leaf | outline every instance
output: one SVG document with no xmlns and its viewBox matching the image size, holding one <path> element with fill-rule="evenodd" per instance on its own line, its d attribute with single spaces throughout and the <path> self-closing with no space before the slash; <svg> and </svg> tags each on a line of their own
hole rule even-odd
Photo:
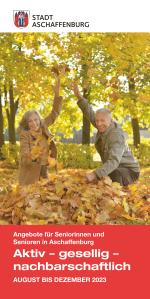
<svg viewBox="0 0 150 299">
<path fill-rule="evenodd" d="M 62 196 L 65 192 L 64 188 L 64 184 L 60 181 L 56 182 L 55 188 L 56 192 L 57 195 L 61 197 L 62 197 Z"/>
<path fill-rule="evenodd" d="M 41 150 L 39 146 L 34 146 L 33 148 L 32 146 L 31 152 L 31 156 L 32 160 L 36 160 L 38 157 L 39 159 L 39 157 L 41 154 Z"/>
<path fill-rule="evenodd" d="M 121 216 L 128 220 L 129 220 L 133 221 L 137 219 L 127 214 L 122 214 Z"/>
<path fill-rule="evenodd" d="M 80 224 L 85 224 L 86 219 L 84 214 L 80 215 L 77 217 L 77 223 Z"/>
<path fill-rule="evenodd" d="M 51 168 L 53 168 L 57 166 L 57 163 L 56 159 L 52 158 L 49 156 L 48 159 L 48 163 Z"/>
<path fill-rule="evenodd" d="M 95 222 L 95 224 L 99 224 L 106 223 L 110 218 L 110 217 L 107 211 L 104 211 L 96 215 Z"/>
<path fill-rule="evenodd" d="M 125 198 L 123 198 L 122 204 L 126 213 L 128 213 L 130 209 L 130 208 Z"/>
</svg>

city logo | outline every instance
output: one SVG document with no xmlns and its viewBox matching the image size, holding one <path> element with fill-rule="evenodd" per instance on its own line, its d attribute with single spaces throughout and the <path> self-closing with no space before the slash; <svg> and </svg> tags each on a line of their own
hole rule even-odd
<svg viewBox="0 0 150 299">
<path fill-rule="evenodd" d="M 29 22 L 29 12 L 28 10 L 22 11 L 23 10 L 18 11 L 20 10 L 15 11 L 17 10 L 13 11 L 13 17 L 15 26 L 19 28 L 24 28 L 28 26 Z"/>
</svg>

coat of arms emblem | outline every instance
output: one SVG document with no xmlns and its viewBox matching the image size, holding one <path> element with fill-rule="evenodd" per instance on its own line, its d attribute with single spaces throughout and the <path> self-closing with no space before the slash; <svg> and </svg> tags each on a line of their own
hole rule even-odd
<svg viewBox="0 0 150 299">
<path fill-rule="evenodd" d="M 17 10 L 19 11 L 14 11 L 13 13 L 14 19 L 14 23 L 16 27 L 20 28 L 24 28 L 28 26 L 29 22 L 29 11 L 23 11 L 19 10 L 21 11 Z"/>
</svg>

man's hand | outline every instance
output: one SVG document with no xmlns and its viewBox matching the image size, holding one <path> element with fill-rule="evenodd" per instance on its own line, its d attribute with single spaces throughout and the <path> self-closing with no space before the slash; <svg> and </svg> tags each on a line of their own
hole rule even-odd
<svg viewBox="0 0 150 299">
<path fill-rule="evenodd" d="M 75 96 L 79 99 L 83 99 L 83 97 L 80 92 L 78 86 L 76 82 L 73 82 L 72 84 L 72 88 Z"/>
<path fill-rule="evenodd" d="M 87 181 L 90 182 L 94 182 L 95 181 L 96 182 L 97 181 L 97 177 L 95 173 L 96 172 L 93 172 L 86 175 L 86 177 Z"/>
</svg>

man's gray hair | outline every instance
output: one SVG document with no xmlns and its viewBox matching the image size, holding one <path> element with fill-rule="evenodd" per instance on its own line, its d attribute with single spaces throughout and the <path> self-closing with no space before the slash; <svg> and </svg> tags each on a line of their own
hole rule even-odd
<svg viewBox="0 0 150 299">
<path fill-rule="evenodd" d="M 112 115 L 110 110 L 107 108 L 103 108 L 96 110 L 96 114 L 101 113 L 106 115 L 111 119 L 112 119 Z"/>
</svg>

